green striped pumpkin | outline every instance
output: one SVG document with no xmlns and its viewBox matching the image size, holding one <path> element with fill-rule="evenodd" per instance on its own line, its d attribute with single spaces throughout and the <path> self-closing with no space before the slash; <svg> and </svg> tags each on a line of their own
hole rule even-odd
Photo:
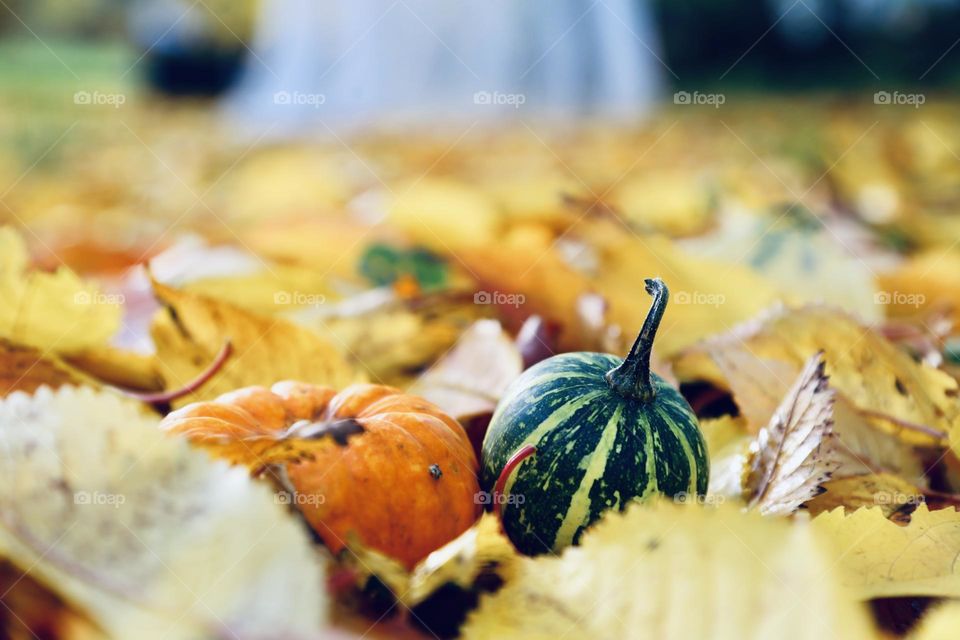
<svg viewBox="0 0 960 640">
<path fill-rule="evenodd" d="M 561 354 L 531 367 L 508 388 L 492 419 L 482 446 L 482 484 L 497 503 L 505 532 L 521 552 L 533 554 L 559 550 L 578 541 L 583 531 L 609 509 L 623 510 L 632 500 L 643 500 L 655 494 L 671 496 L 705 494 L 708 481 L 707 450 L 694 412 L 678 391 L 648 368 L 652 343 L 668 300 L 668 290 L 661 280 L 646 280 L 646 289 L 654 298 L 652 308 L 629 355 L 624 359 L 608 354 L 586 352 Z"/>
</svg>

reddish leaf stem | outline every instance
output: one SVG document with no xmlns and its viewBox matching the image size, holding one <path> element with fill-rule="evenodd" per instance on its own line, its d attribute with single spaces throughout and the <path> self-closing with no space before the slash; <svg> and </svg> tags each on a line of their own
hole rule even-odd
<svg viewBox="0 0 960 640">
<path fill-rule="evenodd" d="M 123 390 L 124 394 L 149 404 L 166 404 L 189 394 L 202 386 L 221 370 L 233 351 L 232 343 L 228 340 L 224 344 L 220 351 L 207 369 L 190 382 L 180 388 L 166 391 L 145 393 Z"/>
<path fill-rule="evenodd" d="M 528 457 L 536 453 L 536 447 L 531 444 L 525 444 L 512 454 L 506 463 L 498 478 L 493 491 L 492 499 L 494 507 L 494 512 L 499 519 L 501 514 L 503 502 L 501 499 L 507 481 L 514 470 Z"/>
<path fill-rule="evenodd" d="M 883 420 L 895 425 L 912 431 L 916 431 L 942 440 L 947 438 L 948 434 L 938 429 L 922 424 L 912 422 L 895 417 L 879 411 L 867 409 L 862 409 L 858 408 L 858 412 L 867 417 Z"/>
</svg>

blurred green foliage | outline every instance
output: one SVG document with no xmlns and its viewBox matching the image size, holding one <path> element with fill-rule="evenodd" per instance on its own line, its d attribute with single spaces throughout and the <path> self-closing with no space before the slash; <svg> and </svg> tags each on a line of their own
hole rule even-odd
<svg viewBox="0 0 960 640">
<path fill-rule="evenodd" d="M 40 37 L 66 37 L 78 39 L 118 39 L 126 37 L 127 13 L 135 3 L 131 0 L 4 0 L 4 6 L 0 4 L 0 32 L 33 33 Z M 210 38 L 225 47 L 241 47 L 241 41 L 252 37 L 254 25 L 259 7 L 259 0 L 204 0 L 197 2 L 191 0 L 182 2 L 184 11 L 198 11 Z"/>
<path fill-rule="evenodd" d="M 129 0 L 4 0 L 5 7 L 0 7 L 0 29 L 9 32 L 31 31 L 46 36 L 58 35 L 65 36 L 92 37 L 121 36 L 125 27 L 125 10 L 129 4 Z"/>
</svg>

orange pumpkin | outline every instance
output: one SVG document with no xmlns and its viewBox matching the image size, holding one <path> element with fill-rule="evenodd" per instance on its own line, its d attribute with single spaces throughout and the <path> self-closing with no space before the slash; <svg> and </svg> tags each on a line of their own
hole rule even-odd
<svg viewBox="0 0 960 640">
<path fill-rule="evenodd" d="M 477 460 L 462 426 L 430 402 L 384 385 L 354 385 L 338 393 L 332 389 L 298 382 L 280 382 L 271 388 L 249 387 L 226 394 L 213 401 L 194 403 L 167 415 L 160 427 L 184 436 L 217 457 L 247 466 L 253 473 L 273 473 L 278 480 L 285 473 L 284 483 L 292 489 L 296 504 L 315 531 L 334 552 L 341 550 L 353 534 L 366 546 L 389 555 L 409 567 L 468 528 L 479 515 Z"/>
</svg>

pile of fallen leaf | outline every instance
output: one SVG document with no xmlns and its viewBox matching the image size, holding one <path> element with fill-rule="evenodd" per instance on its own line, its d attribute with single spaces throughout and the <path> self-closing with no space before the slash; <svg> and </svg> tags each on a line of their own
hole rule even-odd
<svg viewBox="0 0 960 640">
<path fill-rule="evenodd" d="M 13 149 L 0 159 L 0 174 L 10 186 L 0 202 L 0 520 L 0 628 L 10 638 L 716 638 L 953 638 L 960 627 L 960 403 L 960 246 L 960 112 L 949 104 L 897 111 L 823 103 L 785 111 L 773 105 L 726 109 L 721 116 L 667 111 L 640 125 L 479 125 L 428 134 L 381 132 L 293 145 L 237 145 L 200 113 L 143 109 L 125 115 L 128 135 L 104 135 L 95 117 L 36 170 Z M 679 386 L 697 413 L 709 447 L 710 493 L 699 501 L 643 503 L 607 516 L 561 556 L 518 556 L 491 514 L 410 570 L 358 543 L 331 554 L 269 483 L 223 464 L 156 428 L 170 410 L 243 387 L 293 379 L 340 388 L 361 381 L 390 384 L 431 400 L 462 423 L 476 448 L 505 387 L 530 365 L 558 352 L 584 350 L 624 354 L 648 310 L 642 279 L 661 276 L 673 292 L 654 353 L 654 369 Z"/>
</svg>

